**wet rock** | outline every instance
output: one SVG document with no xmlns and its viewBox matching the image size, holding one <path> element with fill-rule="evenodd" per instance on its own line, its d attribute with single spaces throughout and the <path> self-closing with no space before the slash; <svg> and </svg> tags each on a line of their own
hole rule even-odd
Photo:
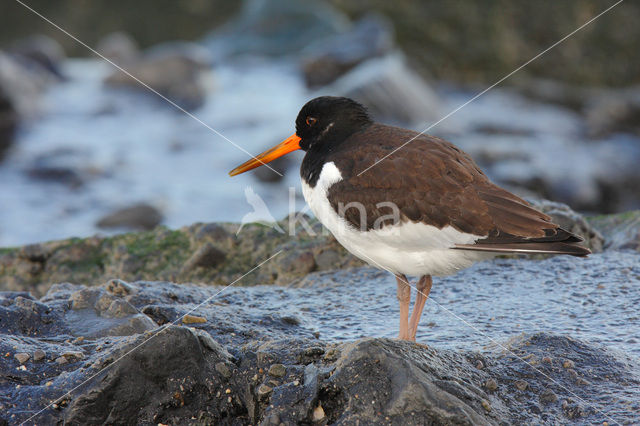
<svg viewBox="0 0 640 426">
<path fill-rule="evenodd" d="M 49 183 L 57 183 L 66 185 L 72 188 L 78 188 L 82 186 L 93 177 L 100 174 L 100 170 L 91 166 L 92 160 L 87 151 L 79 151 L 72 148 L 59 148 L 52 150 L 39 153 L 27 167 L 25 171 L 29 178 Z"/>
<path fill-rule="evenodd" d="M 17 114 L 21 121 L 37 117 L 41 109 L 40 100 L 43 93 L 50 85 L 58 80 L 57 77 L 52 77 L 52 74 L 39 68 L 35 69 L 30 67 L 19 59 L 0 50 L 0 90 L 10 101 L 13 109 Z"/>
<path fill-rule="evenodd" d="M 635 86 L 621 89 L 602 90 L 598 96 L 592 96 L 588 104 L 585 109 L 586 121 L 589 136 L 596 138 L 601 138 L 616 133 L 630 133 L 640 137 L 640 86 Z"/>
<path fill-rule="evenodd" d="M 281 364 L 274 364 L 269 368 L 268 373 L 269 375 L 275 377 L 281 377 L 285 376 L 286 373 L 285 366 Z"/>
<path fill-rule="evenodd" d="M 231 20 L 225 25 L 208 36 L 205 41 L 213 53 L 216 60 L 222 60 L 231 56 L 252 54 L 263 55 L 278 55 L 293 54 L 321 39 L 346 31 L 348 27 L 348 18 L 324 2 L 285 0 L 250 0 L 245 2 L 239 16 Z"/>
<path fill-rule="evenodd" d="M 8 150 L 13 143 L 15 134 L 18 124 L 18 115 L 11 100 L 4 91 L 4 90 L 0 85 L 0 161 L 3 160 Z"/>
<path fill-rule="evenodd" d="M 64 50 L 58 42 L 49 36 L 38 34 L 20 40 L 13 45 L 10 50 L 11 53 L 25 60 L 27 66 L 31 66 L 38 67 L 50 73 L 58 78 L 63 78 L 62 68 L 62 62 L 66 57 Z"/>
<path fill-rule="evenodd" d="M 368 60 L 360 64 L 328 86 L 322 91 L 351 98 L 365 105 L 376 120 L 406 125 L 421 125 L 432 120 L 439 118 L 440 102 L 436 94 L 423 79 L 408 66 L 402 55 L 398 54 L 393 54 Z"/>
<path fill-rule="evenodd" d="M 588 218 L 589 223 L 603 234 L 605 238 L 605 243 L 604 247 L 609 250 L 623 250 L 628 249 L 640 251 L 640 211 L 637 210 L 619 214 L 595 216 Z"/>
<path fill-rule="evenodd" d="M 313 88 L 329 84 L 345 73 L 364 61 L 376 57 L 382 56 L 390 52 L 393 47 L 393 30 L 389 22 L 377 15 L 368 15 L 356 22 L 350 31 L 316 43 L 304 50 L 301 65 L 307 86 Z"/>
<path fill-rule="evenodd" d="M 549 389 L 544 389 L 539 396 L 540 401 L 544 404 L 550 404 L 558 401 L 558 397 L 557 396 L 553 391 Z"/>
<path fill-rule="evenodd" d="M 128 34 L 124 32 L 113 32 L 100 39 L 96 45 L 96 49 L 99 53 L 117 64 L 122 65 L 128 64 L 134 61 L 139 56 L 139 48 L 137 42 Z"/>
<path fill-rule="evenodd" d="M 190 110 L 200 107 L 204 103 L 207 88 L 205 78 L 206 72 L 210 70 L 211 60 L 205 49 L 192 43 L 169 43 L 154 48 L 127 66 L 127 71 L 137 79 L 133 78 L 119 70 L 115 71 L 105 79 L 105 84 L 111 87 L 134 89 L 148 94 L 150 90 L 141 84 L 136 79 L 140 80 L 183 108 Z"/>
<path fill-rule="evenodd" d="M 198 316 L 192 315 L 184 315 L 181 321 L 185 324 L 195 324 L 206 323 L 206 318 Z"/>
<path fill-rule="evenodd" d="M 142 203 L 119 209 L 102 217 L 96 224 L 99 228 L 119 228 L 141 230 L 145 230 L 152 229 L 160 224 L 163 219 L 162 215 L 158 209 L 148 204 Z"/>
<path fill-rule="evenodd" d="M 251 295 L 252 288 L 232 289 L 202 308 L 214 319 L 196 329 L 173 326 L 137 332 L 122 340 L 107 336 L 87 336 L 82 339 L 60 339 L 78 326 L 69 305 L 79 292 L 98 305 L 108 292 L 106 283 L 87 292 L 80 286 L 66 284 L 53 287 L 48 295 L 37 301 L 11 293 L 0 293 L 0 300 L 19 300 L 23 306 L 32 306 L 44 320 L 48 309 L 56 314 L 55 327 L 39 326 L 38 333 L 26 340 L 8 324 L 21 321 L 18 315 L 0 317 L 0 353 L 15 352 L 13 345 L 26 354 L 41 350 L 54 354 L 55 362 L 38 364 L 47 380 L 15 368 L 19 362 L 11 357 L 0 357 L 0 394 L 12 401 L 0 415 L 20 423 L 33 414 L 25 408 L 43 405 L 41 401 L 59 401 L 38 415 L 37 423 L 177 423 L 197 412 L 199 418 L 215 424 L 234 423 L 267 424 L 274 419 L 287 424 L 322 422 L 329 424 L 374 423 L 420 424 L 438 423 L 515 424 L 561 423 L 572 417 L 593 424 L 606 420 L 602 412 L 622 423 L 637 423 L 640 382 L 638 359 L 569 337 L 545 333 L 525 334 L 502 344 L 506 350 L 443 349 L 435 336 L 429 346 L 382 338 L 367 338 L 335 343 L 316 340 L 304 323 L 279 328 L 275 323 L 265 323 L 259 309 L 281 309 L 271 302 L 265 307 L 264 295 L 271 294 L 289 305 L 299 291 L 308 299 L 312 288 L 286 289 L 255 287 L 264 294 Z M 166 305 L 180 315 L 219 289 L 160 282 L 127 283 L 133 290 L 127 297 L 138 311 L 153 303 Z M 579 384 L 561 363 L 535 364 L 544 374 L 538 374 L 520 358 L 533 359 L 574 360 L 577 376 L 590 379 Z M 366 291 L 368 308 L 376 308 L 377 298 L 370 289 L 358 287 L 357 291 Z M 350 309 L 349 321 L 363 321 L 366 310 Z M 309 318 L 310 325 L 327 316 L 326 309 Z M 486 386 L 490 383 L 515 383 L 517 391 L 511 386 Z M 326 286 L 316 284 L 319 294 L 330 294 Z M 473 368 L 479 359 L 484 360 L 484 369 Z M 344 281 L 345 275 L 336 275 L 335 281 Z M 97 320 L 85 320 L 95 326 Z M 259 304 L 246 303 L 255 299 Z"/>
<path fill-rule="evenodd" d="M 188 259 L 183 268 L 183 271 L 190 272 L 199 267 L 206 268 L 214 268 L 218 266 L 226 260 L 226 254 L 211 243 L 207 242 L 201 247 Z"/>
<path fill-rule="evenodd" d="M 46 352 L 41 349 L 36 349 L 33 354 L 33 360 L 36 361 L 40 361 L 44 360 L 46 356 Z"/>
<path fill-rule="evenodd" d="M 23 353 L 17 353 L 13 356 L 17 359 L 20 364 L 24 364 L 32 357 L 27 353 L 21 352 Z"/>
</svg>

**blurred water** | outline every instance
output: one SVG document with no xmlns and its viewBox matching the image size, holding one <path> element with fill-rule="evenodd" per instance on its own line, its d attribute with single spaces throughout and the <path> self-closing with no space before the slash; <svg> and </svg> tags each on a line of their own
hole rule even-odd
<svg viewBox="0 0 640 426">
<path fill-rule="evenodd" d="M 111 210 L 146 201 L 162 210 L 168 227 L 177 227 L 200 221 L 238 221 L 252 209 L 245 200 L 244 190 L 249 184 L 263 198 L 275 218 L 280 219 L 289 212 L 289 185 L 297 188 L 296 211 L 305 207 L 299 188 L 298 166 L 303 153 L 293 152 L 289 170 L 279 184 L 261 183 L 250 173 L 231 178 L 226 174 L 230 169 L 249 158 L 243 151 L 153 94 L 106 87 L 101 82 L 113 68 L 101 60 L 77 59 L 65 61 L 63 70 L 69 80 L 52 87 L 46 95 L 40 118 L 26 123 L 18 136 L 15 149 L 0 167 L 0 246 L 9 246 L 77 236 L 83 237 L 96 234 L 96 221 Z M 583 119 L 567 109 L 533 102 L 512 91 L 496 88 L 450 117 L 428 133 L 447 137 L 479 159 L 492 157 L 493 165 L 481 164 L 489 176 L 502 183 L 530 176 L 546 176 L 561 201 L 598 197 L 599 179 L 630 169 L 636 170 L 634 163 L 640 156 L 640 146 L 635 139 L 615 137 L 587 145 L 582 142 Z M 297 64 L 281 58 L 277 61 L 245 58 L 218 65 L 212 72 L 205 105 L 192 113 L 242 148 L 255 154 L 289 136 L 294 130 L 294 120 L 301 106 L 312 97 L 327 93 L 309 91 L 305 86 Z M 31 179 L 26 172 L 39 162 L 65 167 L 77 173 L 83 182 L 80 187 Z M 443 115 L 465 102 L 475 93 L 456 89 L 439 89 Z M 423 130 L 431 122 L 413 124 L 415 130 Z M 498 133 L 484 131 L 481 127 L 501 129 Z"/>
</svg>

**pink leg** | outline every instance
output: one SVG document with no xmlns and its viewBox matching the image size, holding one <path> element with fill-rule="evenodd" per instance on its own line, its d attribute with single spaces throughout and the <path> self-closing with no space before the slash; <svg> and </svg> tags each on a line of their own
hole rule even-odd
<svg viewBox="0 0 640 426">
<path fill-rule="evenodd" d="M 396 275 L 397 285 L 397 296 L 400 306 L 400 316 L 399 339 L 404 340 L 409 340 L 409 328 L 408 323 L 409 311 L 409 307 L 411 295 L 411 287 L 408 282 L 407 278 L 403 275 Z"/>
<path fill-rule="evenodd" d="M 425 275 L 420 278 L 416 286 L 417 294 L 409 325 L 409 340 L 415 341 L 418 325 L 423 309 L 432 286 L 432 279 L 430 275 Z"/>
</svg>

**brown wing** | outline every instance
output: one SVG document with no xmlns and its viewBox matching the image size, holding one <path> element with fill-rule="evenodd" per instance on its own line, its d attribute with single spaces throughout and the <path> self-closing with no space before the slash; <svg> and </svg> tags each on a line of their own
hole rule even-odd
<svg viewBox="0 0 640 426">
<path fill-rule="evenodd" d="M 582 239 L 560 228 L 546 215 L 534 209 L 525 201 L 492 183 L 467 154 L 448 142 L 432 136 L 422 135 L 359 176 L 358 174 L 418 134 L 408 130 L 375 124 L 365 131 L 354 135 L 335 153 L 329 157 L 342 172 L 343 179 L 329 188 L 328 198 L 334 209 L 356 228 L 369 230 L 380 224 L 384 216 L 390 218 L 383 225 L 392 224 L 391 210 L 384 202 L 393 202 L 400 211 L 402 221 L 422 222 L 441 228 L 449 225 L 462 232 L 481 236 L 475 244 L 458 248 L 465 249 L 495 251 L 517 251 L 513 245 L 523 250 L 540 252 L 549 250 L 580 255 L 588 254 L 588 250 L 574 244 Z M 349 204 L 355 202 L 364 207 L 366 215 L 362 215 L 358 209 Z"/>
</svg>

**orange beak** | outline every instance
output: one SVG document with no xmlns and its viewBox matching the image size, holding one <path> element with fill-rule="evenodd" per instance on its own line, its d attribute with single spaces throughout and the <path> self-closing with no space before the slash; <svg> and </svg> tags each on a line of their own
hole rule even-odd
<svg viewBox="0 0 640 426">
<path fill-rule="evenodd" d="M 229 176 L 234 176 L 253 169 L 270 162 L 293 151 L 300 149 L 299 143 L 301 138 L 294 134 L 274 147 L 262 153 L 251 159 L 229 172 Z"/>
</svg>

